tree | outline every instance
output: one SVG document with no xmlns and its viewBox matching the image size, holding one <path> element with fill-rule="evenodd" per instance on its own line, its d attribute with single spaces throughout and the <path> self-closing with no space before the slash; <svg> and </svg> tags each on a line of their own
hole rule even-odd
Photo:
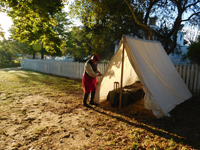
<svg viewBox="0 0 200 150">
<path fill-rule="evenodd" d="M 61 50 L 66 54 L 67 54 L 71 55 L 74 59 L 76 61 L 85 61 L 85 58 L 94 54 L 99 54 L 101 57 L 101 59 L 110 59 L 111 55 L 112 56 L 114 48 L 114 46 L 113 42 L 110 42 L 110 37 L 109 32 L 103 31 L 101 31 L 106 33 L 102 34 L 100 34 L 101 30 L 99 31 L 94 30 L 94 29 L 95 28 L 91 29 L 86 26 L 84 27 L 73 27 L 68 37 L 68 42 L 67 40 L 65 49 Z"/>
<path fill-rule="evenodd" d="M 68 13 L 67 13 L 63 11 L 56 13 L 54 17 L 55 17 L 56 21 L 56 26 L 54 26 L 50 25 L 52 29 L 61 40 L 62 42 L 61 46 L 55 45 L 54 44 L 53 50 L 54 48 L 54 53 L 49 52 L 45 49 L 45 45 L 44 47 L 42 42 L 42 48 L 40 52 L 41 52 L 41 56 L 42 60 L 44 58 L 44 54 L 54 56 L 61 56 L 62 54 L 62 50 L 66 43 L 67 40 L 68 42 L 69 30 L 71 28 L 69 28 L 72 23 L 68 18 Z"/>
<path fill-rule="evenodd" d="M 58 25 L 54 26 L 51 26 L 51 25 L 47 23 L 52 29 L 56 34 L 63 42 L 62 44 L 64 45 L 67 39 L 67 38 L 69 27 L 72 24 L 67 17 L 68 14 L 65 12 L 61 11 L 61 12 L 55 14 L 56 24 Z M 55 45 L 52 47 L 54 52 L 46 50 L 46 48 L 42 42 L 43 41 L 38 39 L 37 42 L 31 43 L 28 41 L 24 41 L 25 44 L 29 44 L 30 46 L 29 51 L 24 51 L 23 55 L 24 54 L 33 54 L 33 59 L 35 59 L 35 54 L 38 52 L 42 53 L 41 54 L 41 59 L 45 58 L 44 57 L 44 55 L 61 56 L 62 54 L 62 53 L 59 46 L 58 48 L 58 45 Z M 16 34 L 16 26 L 15 22 L 14 22 L 10 30 L 11 36 L 10 40 L 11 38 L 14 41 L 21 43 L 23 43 L 16 39 L 15 40 Z M 33 49 L 33 45 L 37 44 L 40 43 L 42 48 L 40 49 L 42 50 L 37 51 Z"/>
<path fill-rule="evenodd" d="M 77 15 L 84 24 L 91 28 L 93 28 L 96 24 L 101 23 L 105 24 L 109 26 L 111 31 L 123 29 L 121 33 L 116 31 L 111 33 L 115 36 L 111 36 L 121 39 L 122 34 L 126 34 L 138 37 L 144 37 L 148 40 L 152 33 L 149 31 L 153 30 L 154 35 L 154 39 L 160 41 L 163 45 L 168 55 L 176 48 L 177 44 L 177 34 L 183 24 L 181 23 L 190 22 L 194 24 L 199 22 L 198 16 L 200 15 L 200 1 L 194 0 L 147 0 L 143 1 L 139 0 L 126 0 L 126 4 L 123 0 L 115 0 L 111 1 L 107 0 L 103 0 L 99 1 L 95 0 L 75 0 L 71 7 L 73 15 Z M 157 22 L 161 29 L 152 28 L 149 24 L 150 19 L 156 14 L 158 19 Z M 120 37 L 116 36 L 120 33 Z M 134 15 L 137 18 L 133 18 Z M 117 24 L 119 25 L 117 29 Z"/>
<path fill-rule="evenodd" d="M 158 17 L 161 24 L 168 27 L 169 30 L 168 31 L 164 36 L 165 37 L 163 41 L 161 41 L 167 53 L 168 54 L 169 54 L 176 48 L 177 44 L 177 34 L 181 27 L 183 23 L 189 22 L 194 23 L 192 24 L 198 23 L 199 19 L 198 18 L 200 14 L 200 1 L 192 0 L 172 0 L 168 1 L 166 0 L 164 1 L 159 1 L 158 5 L 156 5 L 154 13 L 159 14 L 159 16 Z M 159 35 L 159 32 L 156 33 Z M 171 39 L 172 37 L 172 41 L 170 41 Z"/>
<path fill-rule="evenodd" d="M 132 8 L 128 0 L 125 0 L 125 1 L 129 8 L 132 14 L 135 21 L 138 25 L 142 26 L 142 27 L 150 32 L 150 36 L 148 36 L 147 32 L 145 30 L 144 32 L 145 36 L 144 34 L 145 38 L 145 39 L 149 39 L 147 38 L 150 37 L 150 40 L 153 40 L 153 33 L 152 29 L 145 24 L 140 22 L 136 16 L 135 11 L 134 13 L 134 8 Z M 144 20 L 146 24 L 147 21 L 148 20 Z M 151 7 L 154 5 L 150 5 Z M 145 13 L 147 14 L 150 12 Z"/>
<path fill-rule="evenodd" d="M 81 34 L 86 33 L 81 30 L 83 28 L 79 27 L 72 27 L 72 31 L 68 34 L 68 40 L 66 41 L 66 45 L 62 49 L 63 54 L 68 55 L 69 55 L 74 58 L 75 61 L 83 61 L 83 60 L 85 53 L 85 49 L 82 43 L 84 43 L 84 41 L 83 41 L 85 38 L 82 39 L 80 38 L 84 36 Z"/>
<path fill-rule="evenodd" d="M 56 46 L 60 47 L 62 44 L 62 39 L 60 39 L 58 35 L 53 31 L 52 26 L 56 26 L 56 20 L 54 16 L 57 13 L 61 11 L 64 6 L 64 0 L 33 0 L 29 1 L 13 0 L 2 0 L 1 2 L 1 6 L 6 6 L 4 7 L 10 17 L 11 17 L 15 25 L 14 27 L 15 29 L 16 34 L 15 34 L 14 38 L 21 42 L 27 42 L 31 44 L 36 43 L 40 41 L 42 41 L 44 48 L 48 51 L 52 53 L 55 53 L 54 46 Z M 6 9 L 7 7 L 10 9 Z"/>
<path fill-rule="evenodd" d="M 134 21 L 132 18 L 130 10 L 125 9 L 127 6 L 124 0 L 100 1 L 102 2 L 90 0 L 85 1 L 75 0 L 73 4 L 70 6 L 71 12 L 70 14 L 75 16 L 77 15 L 82 22 L 84 27 L 82 28 L 88 33 L 86 37 L 87 39 L 87 46 L 90 46 L 86 49 L 90 52 L 85 54 L 87 55 L 94 53 L 101 55 L 101 58 L 105 58 L 108 59 L 112 56 L 111 53 L 113 54 L 114 50 L 114 42 L 120 39 L 123 34 L 129 34 L 129 35 L 133 33 L 139 37 L 141 37 L 141 34 L 138 29 L 139 27 L 137 24 L 133 27 Z M 139 13 L 141 12 L 135 12 L 138 16 L 143 15 Z"/>
</svg>

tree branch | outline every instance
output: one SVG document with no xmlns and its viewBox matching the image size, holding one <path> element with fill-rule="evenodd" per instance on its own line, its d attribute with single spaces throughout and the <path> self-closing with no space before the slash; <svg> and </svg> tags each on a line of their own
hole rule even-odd
<svg viewBox="0 0 200 150">
<path fill-rule="evenodd" d="M 198 1 L 195 3 L 193 3 L 184 8 L 186 9 L 192 6 L 194 6 L 198 3 L 200 2 Z"/>
<path fill-rule="evenodd" d="M 182 20 L 182 22 L 187 21 L 188 21 L 194 16 L 200 14 L 200 12 L 198 12 L 193 14 L 189 17 L 187 18 L 189 19 Z"/>
<path fill-rule="evenodd" d="M 148 30 L 150 33 L 150 40 L 153 40 L 153 32 L 148 26 L 144 24 L 139 22 L 137 19 L 137 18 L 131 6 L 128 1 L 129 0 L 125 0 L 126 3 L 131 11 L 132 14 L 136 23 L 141 26 Z"/>
</svg>

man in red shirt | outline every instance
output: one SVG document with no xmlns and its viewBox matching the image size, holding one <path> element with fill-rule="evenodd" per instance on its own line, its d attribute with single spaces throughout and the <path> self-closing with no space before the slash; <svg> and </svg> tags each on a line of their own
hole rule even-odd
<svg viewBox="0 0 200 150">
<path fill-rule="evenodd" d="M 97 64 L 100 59 L 98 55 L 93 55 L 91 59 L 88 60 L 85 64 L 84 69 L 84 73 L 82 79 L 82 84 L 84 91 L 83 105 L 87 107 L 90 106 L 87 103 L 88 96 L 91 92 L 90 103 L 92 105 L 99 105 L 93 102 L 96 88 L 97 80 L 96 76 L 102 76 L 102 75 L 98 67 L 97 68 Z"/>
</svg>

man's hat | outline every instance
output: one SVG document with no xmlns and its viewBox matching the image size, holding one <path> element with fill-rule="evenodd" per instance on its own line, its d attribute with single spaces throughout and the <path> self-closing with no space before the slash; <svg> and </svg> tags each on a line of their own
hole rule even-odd
<svg viewBox="0 0 200 150">
<path fill-rule="evenodd" d="M 93 58 L 97 61 L 101 60 L 99 59 L 101 58 L 97 55 L 93 55 Z"/>
</svg>

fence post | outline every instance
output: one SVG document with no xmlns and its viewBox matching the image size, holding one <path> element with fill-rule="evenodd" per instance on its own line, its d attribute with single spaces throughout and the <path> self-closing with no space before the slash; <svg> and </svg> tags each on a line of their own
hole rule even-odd
<svg viewBox="0 0 200 150">
<path fill-rule="evenodd" d="M 24 60 L 21 59 L 21 68 L 24 68 Z"/>
<path fill-rule="evenodd" d="M 189 86 L 189 82 L 190 72 L 190 66 L 191 65 L 187 64 L 187 72 L 186 76 L 187 74 L 186 78 L 186 82 L 187 88 Z"/>
<path fill-rule="evenodd" d="M 177 71 L 179 72 L 178 69 L 178 64 L 175 65 L 177 66 L 175 66 Z"/>
<path fill-rule="evenodd" d="M 196 63 L 195 67 L 195 71 L 194 74 L 195 72 L 194 79 L 194 85 L 193 89 L 194 95 L 197 95 L 198 93 L 197 88 L 198 74 L 198 65 Z"/>
<path fill-rule="evenodd" d="M 184 64 L 183 69 L 183 77 L 182 77 L 185 83 L 186 81 L 186 64 Z"/>
<path fill-rule="evenodd" d="M 191 68 L 190 81 L 190 87 L 191 91 L 193 91 L 193 87 L 194 77 L 194 64 L 192 64 Z"/>
<path fill-rule="evenodd" d="M 78 77 L 80 80 L 81 75 L 80 70 L 80 62 L 77 62 L 77 69 Z"/>
</svg>

